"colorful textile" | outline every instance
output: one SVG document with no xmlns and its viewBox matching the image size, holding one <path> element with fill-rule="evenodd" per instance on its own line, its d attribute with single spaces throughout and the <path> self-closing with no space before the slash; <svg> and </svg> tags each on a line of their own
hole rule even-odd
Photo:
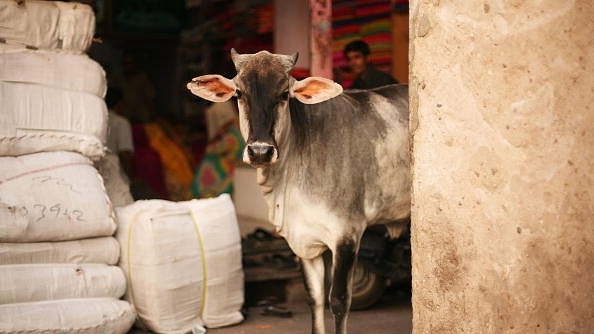
<svg viewBox="0 0 594 334">
<path fill-rule="evenodd" d="M 236 121 L 234 120 L 222 127 L 221 132 L 208 143 L 204 157 L 197 169 L 191 187 L 192 194 L 194 198 L 206 198 L 215 197 L 223 193 L 233 194 L 233 174 L 235 166 L 242 164 L 242 155 L 245 144 Z"/>
<path fill-rule="evenodd" d="M 187 156 L 181 147 L 167 136 L 160 125 L 156 123 L 148 123 L 143 126 L 149 138 L 150 146 L 158 152 L 160 156 L 166 171 L 168 173 L 183 186 L 186 187 L 190 185 L 192 181 L 192 170 Z"/>
</svg>

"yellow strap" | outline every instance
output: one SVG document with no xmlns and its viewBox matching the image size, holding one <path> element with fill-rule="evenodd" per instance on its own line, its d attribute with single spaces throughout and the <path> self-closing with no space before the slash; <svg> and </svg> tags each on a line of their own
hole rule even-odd
<svg viewBox="0 0 594 334">
<path fill-rule="evenodd" d="M 190 211 L 192 220 L 193 220 L 196 232 L 198 244 L 200 248 L 200 254 L 202 266 L 202 279 L 203 284 L 202 291 L 202 297 L 200 309 L 200 317 L 203 318 L 203 314 L 206 301 L 207 289 L 207 269 L 205 253 L 200 225 L 193 211 Z"/>
</svg>

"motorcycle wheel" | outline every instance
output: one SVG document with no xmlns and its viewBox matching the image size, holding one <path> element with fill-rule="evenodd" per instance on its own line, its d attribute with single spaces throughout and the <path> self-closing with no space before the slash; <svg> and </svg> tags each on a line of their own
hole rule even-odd
<svg viewBox="0 0 594 334">
<path fill-rule="evenodd" d="M 386 285 L 384 278 L 374 270 L 373 265 L 365 263 L 364 261 L 357 261 L 353 277 L 352 299 L 351 310 L 361 310 L 369 308 L 380 300 L 383 296 Z"/>
</svg>

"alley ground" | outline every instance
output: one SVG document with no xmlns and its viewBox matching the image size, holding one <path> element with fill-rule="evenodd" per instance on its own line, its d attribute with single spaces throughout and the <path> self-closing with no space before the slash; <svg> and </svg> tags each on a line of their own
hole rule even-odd
<svg viewBox="0 0 594 334">
<path fill-rule="evenodd" d="M 252 306 L 245 309 L 246 318 L 243 322 L 237 325 L 207 330 L 207 334 L 262 334 L 267 333 L 274 334 L 278 333 L 287 334 L 309 334 L 311 330 L 311 317 L 309 308 L 304 297 L 304 292 L 299 284 L 293 284 L 290 289 L 288 302 L 277 304 L 291 313 L 291 317 L 283 317 L 272 315 L 266 315 L 266 306 Z M 399 289 L 391 288 L 386 291 L 383 299 L 377 304 L 368 310 L 351 312 L 349 319 L 349 333 L 398 334 L 410 334 L 412 330 L 412 310 L 410 302 L 410 294 Z M 328 333 L 334 333 L 331 313 L 326 309 L 326 324 Z M 129 334 L 150 334 L 147 332 L 134 330 Z"/>
</svg>

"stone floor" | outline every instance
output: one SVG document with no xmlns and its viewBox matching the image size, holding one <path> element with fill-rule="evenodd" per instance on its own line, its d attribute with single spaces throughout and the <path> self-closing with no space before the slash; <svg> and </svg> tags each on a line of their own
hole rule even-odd
<svg viewBox="0 0 594 334">
<path fill-rule="evenodd" d="M 349 319 L 349 333 L 396 334 L 411 334 L 412 312 L 409 299 L 395 298 L 387 298 L 368 310 L 351 312 Z M 309 308 L 304 301 L 286 304 L 286 308 L 294 315 L 290 318 L 283 318 L 263 315 L 264 307 L 255 307 L 249 308 L 246 320 L 239 325 L 216 329 L 209 329 L 207 334 L 260 334 L 264 333 L 301 334 L 310 333 L 311 323 L 311 317 Z M 333 323 L 331 315 L 327 309 L 326 316 L 326 325 L 328 333 L 333 333 Z"/>
<path fill-rule="evenodd" d="M 207 334 L 258 334 L 269 333 L 274 334 L 278 333 L 287 334 L 307 334 L 311 332 L 311 314 L 304 297 L 304 291 L 301 284 L 293 284 L 288 288 L 287 301 L 278 305 L 291 312 L 292 317 L 282 317 L 264 314 L 265 306 L 255 306 L 247 307 L 245 311 L 246 318 L 241 324 L 220 328 L 212 328 L 207 330 Z M 371 308 L 363 311 L 352 311 L 349 320 L 349 333 L 400 334 L 410 334 L 412 330 L 412 311 L 409 294 L 400 289 L 389 288 L 381 301 Z M 327 309 L 326 316 L 327 333 L 334 333 L 332 317 Z M 151 334 L 143 331 L 133 330 L 129 334 Z"/>
</svg>

